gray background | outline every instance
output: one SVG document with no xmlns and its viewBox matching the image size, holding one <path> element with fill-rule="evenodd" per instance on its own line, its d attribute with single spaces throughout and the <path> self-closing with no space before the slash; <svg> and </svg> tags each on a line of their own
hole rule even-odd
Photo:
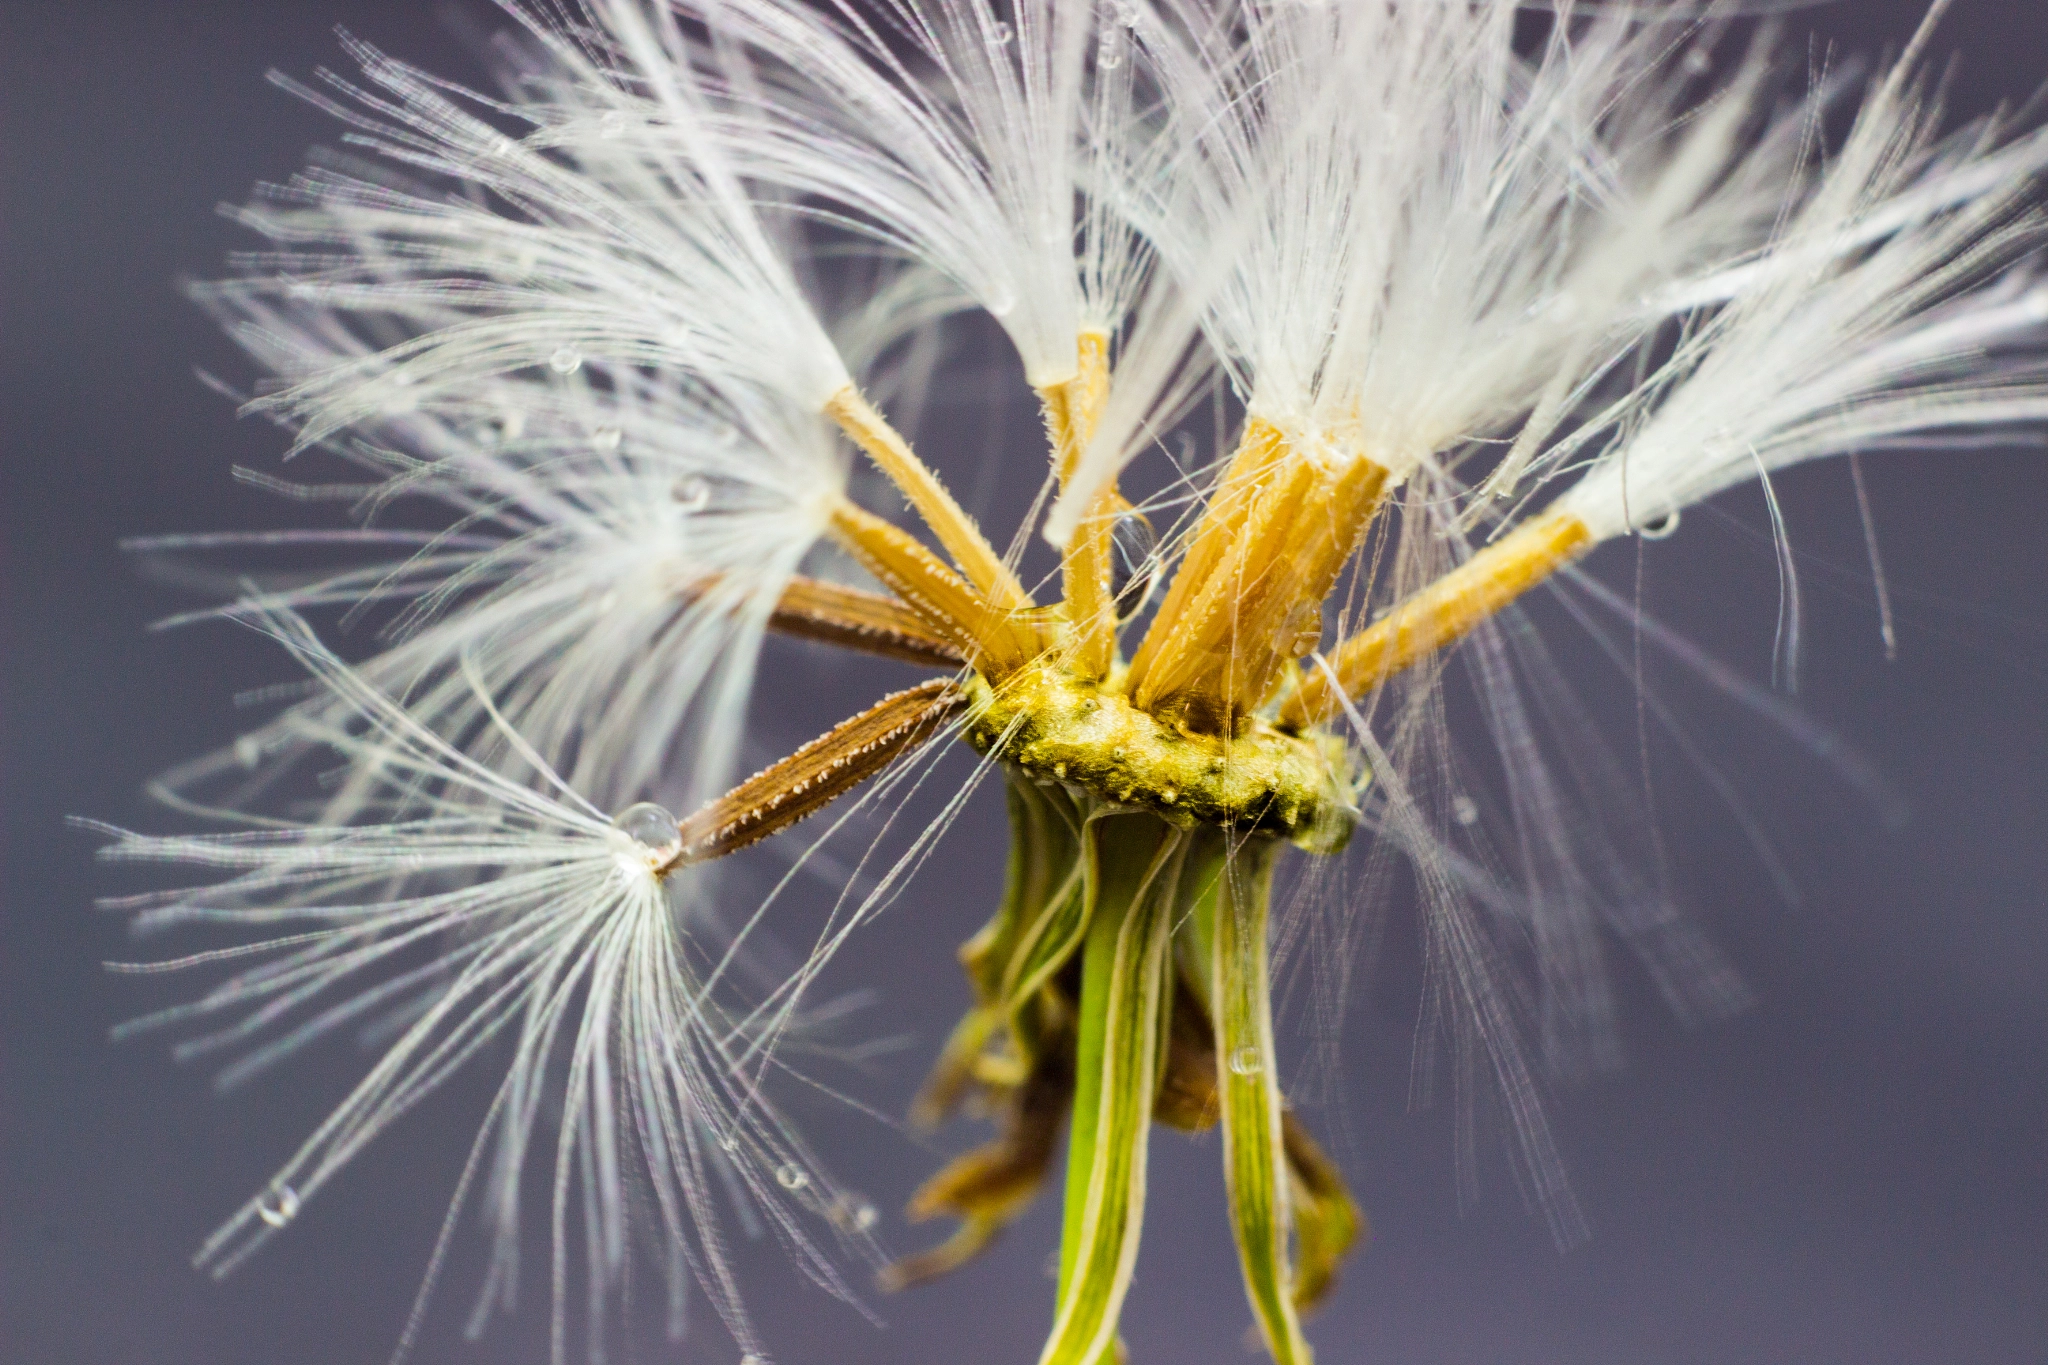
<svg viewBox="0 0 2048 1365">
<path fill-rule="evenodd" d="M 1489 1136 L 1479 1205 L 1459 1212 L 1448 1109 L 1407 1106 L 1414 972 L 1398 932 L 1343 1021 L 1344 1103 L 1312 1110 L 1343 1158 L 1376 1233 L 1311 1331 L 1327 1362 L 1995 1362 L 2048 1360 L 2048 608 L 2040 566 L 2048 471 L 2038 450 L 1890 456 L 1870 462 L 1875 510 L 1901 613 L 1901 658 L 1884 663 L 1846 470 L 1803 470 L 1782 489 L 1806 570 L 1809 640 L 1799 706 L 1842 734 L 1908 795 L 1911 821 L 1891 830 L 1813 755 L 1664 665 L 1654 673 L 1793 872 L 1798 902 L 1781 897 L 1737 821 L 1666 739 L 1652 746 L 1658 809 L 1678 893 L 1746 974 L 1759 1003 L 1737 1020 L 1679 1028 L 1624 968 L 1628 1072 L 1554 1094 L 1552 1108 L 1595 1237 L 1563 1254 L 1517 1197 Z M 326 1109 L 354 1065 L 344 1046 L 225 1101 L 151 1042 L 110 1046 L 108 1026 L 176 993 L 98 971 L 126 951 L 119 930 L 88 907 L 108 883 L 60 817 L 73 812 L 167 827 L 137 794 L 140 779 L 233 733 L 232 691 L 283 675 L 275 658 L 228 629 L 144 634 L 181 597 L 139 581 L 115 541 L 137 533 L 283 524 L 285 511 L 227 480 L 229 465 L 272 461 L 278 442 L 193 381 L 194 363 L 230 364 L 225 346 L 173 287 L 241 242 L 208 209 L 290 169 L 333 129 L 260 79 L 337 61 L 333 22 L 438 70 L 469 72 L 460 42 L 423 6 L 308 0 L 125 5 L 10 0 L 1 11 L 0 450 L 4 450 L 4 873 L 0 873 L 0 1360 L 30 1362 L 382 1361 L 408 1306 L 476 1109 L 473 1084 L 416 1113 L 307 1210 L 289 1236 L 223 1286 L 188 1269 L 188 1254 Z M 1048 1318 L 1054 1219 L 1043 1206 L 989 1258 L 949 1283 L 879 1304 L 881 1331 L 759 1258 L 754 1302 L 782 1361 L 1032 1360 Z M 908 897 L 851 949 L 834 981 L 883 987 L 862 1028 L 913 1040 L 861 1084 L 880 1110 L 898 1113 L 964 995 L 950 950 L 988 911 L 998 878 L 999 801 L 985 791 Z M 1248 1322 L 1227 1244 L 1213 1139 L 1157 1141 L 1151 1218 L 1126 1328 L 1136 1362 L 1236 1362 Z M 1732 497 L 1644 556 L 1648 603 L 1751 677 L 1767 680 L 1778 585 L 1754 492 Z M 1940 41 L 1963 54 L 1953 104 L 1970 113 L 2027 93 L 2048 70 L 2048 19 L 2034 0 L 1962 0 Z M 801 739 L 831 719 L 820 700 L 872 694 L 908 675 L 778 645 L 760 699 L 769 741 Z M 971 1131 L 956 1126 L 932 1149 L 871 1120 L 819 1112 L 841 1165 L 888 1210 Z M 465 1242 L 417 1358 L 506 1362 L 545 1358 L 543 1296 L 472 1348 L 458 1338 L 477 1267 Z M 924 428 L 972 502 L 1018 506 L 965 468 L 1005 435 L 973 417 L 976 386 L 963 380 Z M 1631 735 L 1632 694 L 1551 606 L 1533 611 L 1591 702 Z M 1904 37 L 1918 4 L 1857 0 L 1793 18 L 1864 53 Z M 705 1315 L 675 1359 L 729 1361 L 736 1351 Z M 1635 552 L 1604 550 L 1594 571 L 1628 591 Z M 1027 462 L 1035 424 L 1018 408 L 1008 440 Z M 882 1230 L 898 1248 L 926 1239 L 891 1213 Z"/>
</svg>

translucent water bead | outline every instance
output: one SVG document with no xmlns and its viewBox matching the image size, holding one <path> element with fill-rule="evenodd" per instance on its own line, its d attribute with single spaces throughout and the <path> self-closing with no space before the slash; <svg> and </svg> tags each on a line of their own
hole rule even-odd
<svg viewBox="0 0 2048 1365">
<path fill-rule="evenodd" d="M 295 1189 L 288 1184 L 279 1184 L 271 1192 L 258 1201 L 256 1211 L 261 1220 L 272 1228 L 283 1228 L 295 1218 L 301 1208 L 301 1200 Z"/>
<path fill-rule="evenodd" d="M 1133 511 L 1120 516 L 1114 524 L 1112 533 L 1111 588 L 1117 619 L 1126 622 L 1143 607 L 1153 588 L 1159 567 L 1157 535 L 1150 521 L 1143 514 Z"/>
<path fill-rule="evenodd" d="M 651 802 L 643 802 L 628 807 L 614 818 L 614 826 L 644 847 L 654 851 L 675 843 L 678 837 L 678 823 L 676 817 L 662 806 Z"/>
<path fill-rule="evenodd" d="M 701 511 L 709 505 L 712 497 L 712 490 L 708 481 L 699 475 L 686 475 L 677 480 L 671 490 L 674 501 L 687 512 Z"/>
<path fill-rule="evenodd" d="M 829 1215 L 834 1224 L 843 1229 L 860 1232 L 868 1231 L 877 1223 L 879 1215 L 874 1205 L 864 1197 L 857 1194 L 840 1195 L 832 1205 Z"/>
<path fill-rule="evenodd" d="M 1645 540 L 1665 540 L 1675 535 L 1680 525 L 1680 513 L 1674 510 L 1660 518 L 1642 525 L 1638 530 L 1639 536 Z"/>
<path fill-rule="evenodd" d="M 1234 1050 L 1229 1056 L 1229 1068 L 1232 1073 L 1241 1076 L 1255 1076 L 1262 1070 L 1262 1061 L 1258 1048 L 1251 1046 L 1243 1046 Z"/>
</svg>

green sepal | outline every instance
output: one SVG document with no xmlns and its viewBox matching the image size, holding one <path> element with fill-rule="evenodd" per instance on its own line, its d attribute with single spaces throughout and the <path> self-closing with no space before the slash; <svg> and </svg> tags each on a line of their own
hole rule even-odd
<svg viewBox="0 0 2048 1365">
<path fill-rule="evenodd" d="M 1163 1055 L 1173 973 L 1169 949 L 1186 841 L 1183 833 L 1148 815 L 1106 814 L 1090 819 L 1082 835 L 1087 929 L 1084 943 L 1076 1054 L 1076 1080 L 1055 1323 L 1039 1365 L 1094 1365 L 1114 1358 L 1118 1317 L 1136 1262 L 1145 1192 L 1147 1142 Z"/>
<path fill-rule="evenodd" d="M 1291 1112 L 1283 1115 L 1283 1139 L 1289 1170 L 1296 1253 L 1294 1299 L 1297 1309 L 1305 1312 L 1316 1306 L 1334 1286 L 1336 1267 L 1366 1232 L 1365 1217 L 1350 1195 L 1333 1163 Z"/>
<path fill-rule="evenodd" d="M 1274 848 L 1270 841 L 1253 840 L 1237 849 L 1213 897 L 1211 998 L 1217 1046 L 1224 1167 L 1231 1222 L 1249 1299 L 1267 1346 L 1277 1365 L 1309 1365 L 1313 1353 L 1302 1333 L 1293 1289 L 1294 1270 L 1290 1257 L 1290 1172 L 1283 1132 L 1284 1112 L 1278 1084 L 1269 995 L 1267 930 Z"/>
<path fill-rule="evenodd" d="M 1040 1025 L 1026 1009 L 1032 994 L 1077 951 L 1084 923 L 1079 868 L 1079 817 L 1066 793 L 1014 776 L 1006 783 L 1011 839 L 1004 894 L 996 916 L 961 947 L 958 953 L 978 1001 L 956 1026 L 912 1107 L 911 1119 L 921 1127 L 936 1127 L 960 1102 L 997 1031 L 1007 1025 L 1017 1050 L 1017 1069 L 1027 1074 L 1034 1061 Z"/>
</svg>

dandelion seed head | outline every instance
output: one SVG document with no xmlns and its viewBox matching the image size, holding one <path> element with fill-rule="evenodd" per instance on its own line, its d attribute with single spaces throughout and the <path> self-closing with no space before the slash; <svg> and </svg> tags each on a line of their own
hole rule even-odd
<svg viewBox="0 0 2048 1365">
<path fill-rule="evenodd" d="M 221 1078 L 234 1085 L 359 1021 L 389 1043 L 355 1091 L 201 1253 L 222 1271 L 287 1226 L 358 1151 L 490 1044 L 512 1056 L 460 1188 L 512 1263 L 529 1172 L 552 1147 L 556 1358 L 573 1264 L 598 1318 L 650 1255 L 676 1304 L 694 1281 L 756 1364 L 760 1353 L 717 1229 L 722 1211 L 772 1229 L 814 1281 L 850 1292 L 804 1229 L 815 1216 L 858 1245 L 877 1217 L 784 1122 L 765 1093 L 803 1029 L 796 1002 L 847 932 L 895 894 L 896 869 L 792 971 L 754 973 L 747 941 L 684 863 L 682 826 L 650 793 L 700 814 L 735 775 L 762 637 L 775 619 L 960 673 L 896 695 L 839 728 L 869 747 L 789 777 L 792 811 L 831 774 L 869 776 L 970 708 L 969 742 L 1066 802 L 1151 812 L 1175 849 L 1192 825 L 1334 855 L 1357 824 L 1415 873 L 1432 1029 L 1505 1100 L 1522 1174 L 1563 1241 L 1579 1230 L 1525 1044 L 1563 1074 L 1612 1060 L 1604 938 L 1626 939 L 1682 1003 L 1733 992 L 1693 939 L 1571 797 L 1602 756 L 1561 688 L 1525 700 L 1516 671 L 1541 649 L 1487 618 L 1602 539 L 1673 535 L 1685 507 L 1826 455 L 2048 421 L 2043 227 L 2028 211 L 2048 139 L 1984 124 L 1941 138 L 1906 65 L 1878 72 L 1839 148 L 1822 133 L 1847 81 L 1786 101 L 1767 54 L 1729 62 L 1639 5 L 1563 7 L 1533 44 L 1516 5 L 875 0 L 872 9 L 783 0 L 509 0 L 498 95 L 460 89 L 348 38 L 356 73 L 303 89 L 377 165 L 316 165 L 236 213 L 269 246 L 199 293 L 264 376 L 251 407 L 339 474 L 277 491 L 352 504 L 351 562 L 248 587 L 221 613 L 281 639 L 316 684 L 267 725 L 160 784 L 186 805 L 248 821 L 239 834 L 113 837 L 107 857 L 187 866 L 216 879 L 134 902 L 138 930 L 240 930 L 224 985 L 143 1025 L 203 1024 L 186 1055 L 246 1047 Z M 862 561 L 894 592 L 823 623 L 784 608 L 821 538 L 859 549 L 839 421 L 923 391 L 941 322 L 975 307 L 1003 329 L 1053 433 L 1044 534 L 1062 548 L 1113 516 L 1100 562 L 1071 555 L 1072 611 L 1044 608 L 907 452 L 885 469 L 962 572 L 908 549 Z M 1462 638 L 1514 838 L 1493 841 L 1474 797 L 1429 787 L 1455 770 L 1438 671 L 1393 677 Z M 1109 495 L 1124 465 L 1202 414 L 1245 435 L 1222 478 L 1195 467 L 1144 513 Z M 344 667 L 298 612 L 379 616 L 378 652 Z M 1308 895 L 1287 933 L 1348 949 L 1359 906 Z M 1140 616 L 1163 581 L 1153 631 L 1197 643 L 1118 660 L 1115 626 Z M 1269 1052 L 1215 1035 L 1223 1069 L 1278 1104 Z M 1572 735 L 1567 777 L 1537 744 L 1538 712 Z M 278 818 L 279 796 L 318 777 L 315 805 Z M 1072 644 L 1098 621 L 1101 659 Z"/>
</svg>

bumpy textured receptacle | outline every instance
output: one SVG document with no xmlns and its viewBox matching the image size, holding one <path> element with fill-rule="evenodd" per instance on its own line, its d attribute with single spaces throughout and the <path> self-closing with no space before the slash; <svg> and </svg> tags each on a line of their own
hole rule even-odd
<svg viewBox="0 0 2048 1365">
<path fill-rule="evenodd" d="M 1316 852 L 1335 852 L 1349 839 L 1359 782 L 1341 741 L 1327 735 L 1290 733 L 1254 719 L 1239 737 L 1222 737 L 1186 731 L 1135 706 L 1117 691 L 1063 673 L 1055 666 L 1024 669 L 994 688 L 977 676 L 968 683 L 970 710 L 966 736 L 979 750 L 1013 764 L 1030 776 L 1087 793 L 1104 803 L 1149 811 L 1177 829 L 1223 828 L 1244 836 L 1275 836 Z"/>
</svg>

